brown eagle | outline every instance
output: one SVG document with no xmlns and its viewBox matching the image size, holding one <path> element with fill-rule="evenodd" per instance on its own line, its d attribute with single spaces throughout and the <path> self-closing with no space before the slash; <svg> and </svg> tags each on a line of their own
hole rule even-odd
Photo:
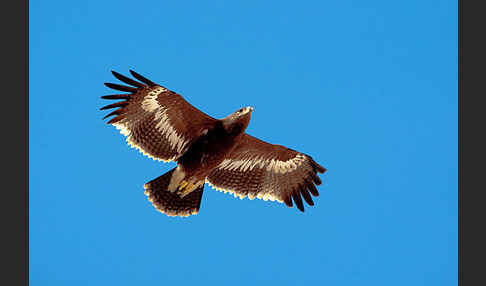
<svg viewBox="0 0 486 286">
<path fill-rule="evenodd" d="M 322 183 L 317 173 L 323 173 L 327 170 L 314 161 L 310 156 L 282 146 L 267 143 L 245 133 L 253 111 L 253 107 L 244 107 L 221 119 L 215 119 L 200 111 L 190 104 L 180 95 L 130 70 L 131 74 L 137 81 L 113 71 L 114 77 L 131 86 L 126 86 L 113 83 L 105 83 L 106 87 L 129 93 L 103 96 L 103 99 L 124 100 L 101 108 L 102 109 L 119 108 L 102 118 L 115 116 L 106 123 L 114 125 L 126 137 L 129 145 L 136 148 L 149 157 L 166 162 L 173 161 L 178 162 L 177 167 L 144 185 L 145 193 L 156 209 L 169 216 L 187 216 L 198 213 L 205 182 L 220 191 L 228 192 L 236 197 L 284 202 L 287 206 L 292 207 L 294 202 L 300 211 L 304 212 L 303 198 L 310 206 L 314 205 L 311 195 L 319 196 L 316 186 Z"/>
</svg>

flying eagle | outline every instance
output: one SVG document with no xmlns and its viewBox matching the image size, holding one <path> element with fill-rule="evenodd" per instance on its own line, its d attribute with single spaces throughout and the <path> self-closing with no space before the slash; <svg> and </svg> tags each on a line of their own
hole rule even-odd
<svg viewBox="0 0 486 286">
<path fill-rule="evenodd" d="M 144 185 L 145 193 L 156 209 L 169 216 L 188 216 L 198 213 L 205 182 L 223 193 L 228 192 L 236 197 L 254 199 L 254 198 L 282 202 L 291 207 L 295 204 L 300 211 L 304 212 L 304 204 L 302 198 L 310 205 L 314 205 L 311 195 L 319 196 L 316 186 L 322 183 L 317 173 L 324 173 L 326 169 L 314 161 L 310 156 L 280 145 L 270 144 L 245 133 L 253 110 L 252 106 L 241 108 L 222 119 L 215 119 L 195 108 L 180 95 L 130 70 L 131 75 L 138 81 L 112 71 L 115 78 L 131 86 L 110 83 L 104 83 L 108 88 L 129 93 L 102 96 L 103 99 L 124 100 L 119 102 L 102 107 L 101 110 L 119 108 L 102 118 L 113 116 L 107 123 L 115 126 L 126 138 L 129 145 L 136 148 L 149 157 L 164 162 L 177 161 L 177 167 Z"/>
</svg>

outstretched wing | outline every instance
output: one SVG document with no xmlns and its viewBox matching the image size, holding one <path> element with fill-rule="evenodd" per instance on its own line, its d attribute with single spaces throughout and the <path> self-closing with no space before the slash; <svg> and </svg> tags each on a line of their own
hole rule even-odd
<svg viewBox="0 0 486 286">
<path fill-rule="evenodd" d="M 311 195 L 318 196 L 318 191 L 315 185 L 321 185 L 321 180 L 316 173 L 323 173 L 327 170 L 318 164 L 309 156 L 283 146 L 270 144 L 244 133 L 242 137 L 231 154 L 207 177 L 207 182 L 212 186 L 221 191 L 230 193 L 237 197 L 243 198 L 247 196 L 251 199 L 258 198 L 265 200 L 284 202 L 289 207 L 293 206 L 292 199 L 299 210 L 304 211 L 304 206 L 302 198 L 310 205 L 314 205 Z"/>
<path fill-rule="evenodd" d="M 205 129 L 210 127 L 216 120 L 192 106 L 180 95 L 161 86 L 130 70 L 131 75 L 140 82 L 134 80 L 112 71 L 116 78 L 131 86 L 127 86 L 111 83 L 104 83 L 108 87 L 120 91 L 129 92 L 124 94 L 101 96 L 105 99 L 123 99 L 123 101 L 108 105 L 100 109 L 119 108 L 104 117 L 116 116 L 107 122 L 115 126 L 123 135 L 127 136 L 127 142 L 138 149 L 145 155 L 157 160 L 166 162 L 178 159 L 201 134 Z"/>
</svg>

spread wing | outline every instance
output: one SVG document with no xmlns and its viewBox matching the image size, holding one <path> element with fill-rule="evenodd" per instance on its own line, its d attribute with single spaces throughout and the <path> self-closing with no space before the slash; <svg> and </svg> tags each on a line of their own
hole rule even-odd
<svg viewBox="0 0 486 286">
<path fill-rule="evenodd" d="M 211 126 L 216 120 L 192 106 L 180 95 L 161 86 L 130 70 L 132 75 L 137 81 L 124 76 L 116 72 L 111 71 L 116 78 L 131 86 L 127 86 L 111 83 L 105 83 L 106 87 L 129 93 L 103 96 L 104 99 L 122 99 L 122 101 L 102 107 L 101 109 L 119 108 L 104 117 L 115 116 L 106 123 L 116 126 L 123 135 L 127 136 L 127 141 L 129 145 L 138 149 L 145 155 L 157 160 L 166 162 L 178 159 L 201 134 L 205 129 Z"/>
<path fill-rule="evenodd" d="M 315 185 L 321 185 L 321 180 L 316 173 L 323 173 L 327 170 L 318 164 L 309 156 L 283 146 L 270 144 L 244 133 L 242 137 L 231 154 L 207 177 L 207 182 L 218 190 L 232 194 L 236 197 L 243 198 L 247 196 L 251 199 L 258 198 L 265 200 L 284 202 L 287 206 L 292 207 L 294 202 L 299 210 L 304 211 L 304 206 L 302 198 L 310 205 L 314 205 L 311 195 L 318 196 L 318 191 Z"/>
</svg>

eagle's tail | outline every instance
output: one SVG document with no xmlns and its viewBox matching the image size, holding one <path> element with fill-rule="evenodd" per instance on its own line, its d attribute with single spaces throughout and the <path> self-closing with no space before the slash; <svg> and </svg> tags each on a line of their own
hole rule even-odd
<svg viewBox="0 0 486 286">
<path fill-rule="evenodd" d="M 177 193 L 168 191 L 168 188 L 172 174 L 175 170 L 173 169 L 168 172 L 144 185 L 145 193 L 156 209 L 169 216 L 187 216 L 197 214 L 199 210 L 204 186 L 204 184 L 182 198 Z"/>
</svg>

